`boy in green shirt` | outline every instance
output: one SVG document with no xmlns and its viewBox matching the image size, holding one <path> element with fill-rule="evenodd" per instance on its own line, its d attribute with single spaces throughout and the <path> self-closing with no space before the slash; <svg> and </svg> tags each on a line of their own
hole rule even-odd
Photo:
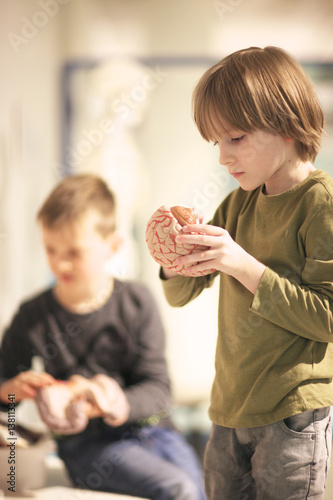
<svg viewBox="0 0 333 500">
<path fill-rule="evenodd" d="M 172 306 L 183 306 L 196 297 L 219 276 L 220 282 L 219 313 L 219 333 L 216 351 L 216 372 L 209 411 L 213 426 L 205 457 L 205 480 L 209 500 L 277 500 L 323 498 L 331 448 L 330 406 L 333 402 L 333 225 L 333 178 L 311 165 L 319 150 L 323 128 L 323 114 L 312 85 L 299 64 L 286 52 L 276 47 L 252 48 L 233 53 L 208 70 L 197 84 L 193 98 L 194 119 L 203 138 L 218 147 L 220 162 L 240 184 L 219 206 L 210 224 L 186 225 L 176 239 L 177 244 L 205 245 L 205 250 L 177 258 L 175 264 L 190 266 L 187 277 L 165 268 L 161 271 L 166 298 Z M 217 270 L 203 277 L 199 273 L 209 269 Z"/>
</svg>

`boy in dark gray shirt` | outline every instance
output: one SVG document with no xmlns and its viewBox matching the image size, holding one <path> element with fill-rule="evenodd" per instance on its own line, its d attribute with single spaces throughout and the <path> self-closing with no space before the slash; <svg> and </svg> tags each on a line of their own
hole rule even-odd
<svg viewBox="0 0 333 500">
<path fill-rule="evenodd" d="M 157 500 L 205 500 L 200 466 L 194 452 L 174 428 L 168 415 L 170 407 L 170 384 L 164 352 L 164 331 L 156 305 L 149 291 L 143 285 L 111 278 L 106 272 L 106 263 L 119 246 L 120 242 L 115 231 L 115 205 L 113 195 L 102 180 L 92 175 L 81 175 L 66 178 L 54 189 L 42 207 L 38 215 L 49 265 L 57 280 L 54 287 L 23 303 L 4 335 L 0 353 L 0 399 L 3 405 L 7 403 L 9 394 L 14 394 L 16 403 L 28 397 L 34 399 L 42 393 L 52 392 L 62 380 L 65 388 L 67 382 L 103 380 L 106 388 L 102 410 L 93 399 L 86 402 L 88 425 L 80 432 L 71 434 L 68 430 L 62 435 L 56 437 L 60 456 L 64 461 L 74 483 L 80 487 L 145 497 Z M 38 374 L 30 369 L 33 356 L 42 357 L 46 371 Z"/>
</svg>

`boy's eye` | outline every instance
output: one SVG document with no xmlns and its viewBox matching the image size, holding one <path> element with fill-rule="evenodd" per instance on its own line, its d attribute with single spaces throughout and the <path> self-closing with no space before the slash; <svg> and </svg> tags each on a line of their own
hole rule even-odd
<svg viewBox="0 0 333 500">
<path fill-rule="evenodd" d="M 242 135 L 237 137 L 234 137 L 230 138 L 230 142 L 233 143 L 238 143 L 242 141 L 245 137 L 245 134 Z M 215 146 L 219 144 L 219 142 L 218 141 L 214 141 L 213 144 L 213 146 Z"/>
<path fill-rule="evenodd" d="M 69 250 L 68 253 L 68 258 L 73 259 L 78 258 L 80 254 L 79 250 L 73 249 L 74 250 Z"/>
<path fill-rule="evenodd" d="M 232 138 L 231 137 L 231 142 L 237 143 L 243 140 L 245 136 L 246 135 L 243 135 L 238 137 Z"/>
</svg>

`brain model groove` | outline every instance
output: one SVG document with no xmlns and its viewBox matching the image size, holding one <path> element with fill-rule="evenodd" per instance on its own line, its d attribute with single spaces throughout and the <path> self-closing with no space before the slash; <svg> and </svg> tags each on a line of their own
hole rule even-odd
<svg viewBox="0 0 333 500">
<path fill-rule="evenodd" d="M 182 227 L 187 224 L 198 224 L 201 222 L 197 213 L 194 209 L 177 206 L 169 208 L 165 206 L 161 206 L 152 216 L 147 223 L 146 234 L 146 242 L 150 253 L 154 260 L 162 266 L 183 275 L 193 276 L 187 270 L 189 266 L 179 265 L 173 263 L 177 257 L 199 252 L 207 247 L 200 245 L 186 244 L 178 245 L 175 240 L 175 236 L 182 233 Z M 201 272 L 197 272 L 196 275 L 205 275 L 214 271 L 212 268 Z"/>
</svg>

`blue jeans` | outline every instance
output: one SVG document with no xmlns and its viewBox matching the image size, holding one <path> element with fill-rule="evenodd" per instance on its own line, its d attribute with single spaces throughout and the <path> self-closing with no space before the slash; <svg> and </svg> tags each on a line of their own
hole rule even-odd
<svg viewBox="0 0 333 500">
<path fill-rule="evenodd" d="M 231 429 L 214 425 L 207 445 L 204 464 L 207 495 L 210 500 L 319 500 L 323 499 L 330 458 L 332 435 L 330 408 L 322 408 L 290 417 L 270 425 L 245 429 Z"/>
<path fill-rule="evenodd" d="M 90 428 L 81 434 L 68 437 L 58 440 L 58 447 L 59 455 L 64 462 L 74 484 L 80 488 L 125 494 L 156 500 L 206 500 L 203 483 L 203 476 L 200 463 L 194 451 L 179 433 L 171 429 L 159 427 L 129 427 L 113 428 L 108 425 L 101 428 Z"/>
</svg>

